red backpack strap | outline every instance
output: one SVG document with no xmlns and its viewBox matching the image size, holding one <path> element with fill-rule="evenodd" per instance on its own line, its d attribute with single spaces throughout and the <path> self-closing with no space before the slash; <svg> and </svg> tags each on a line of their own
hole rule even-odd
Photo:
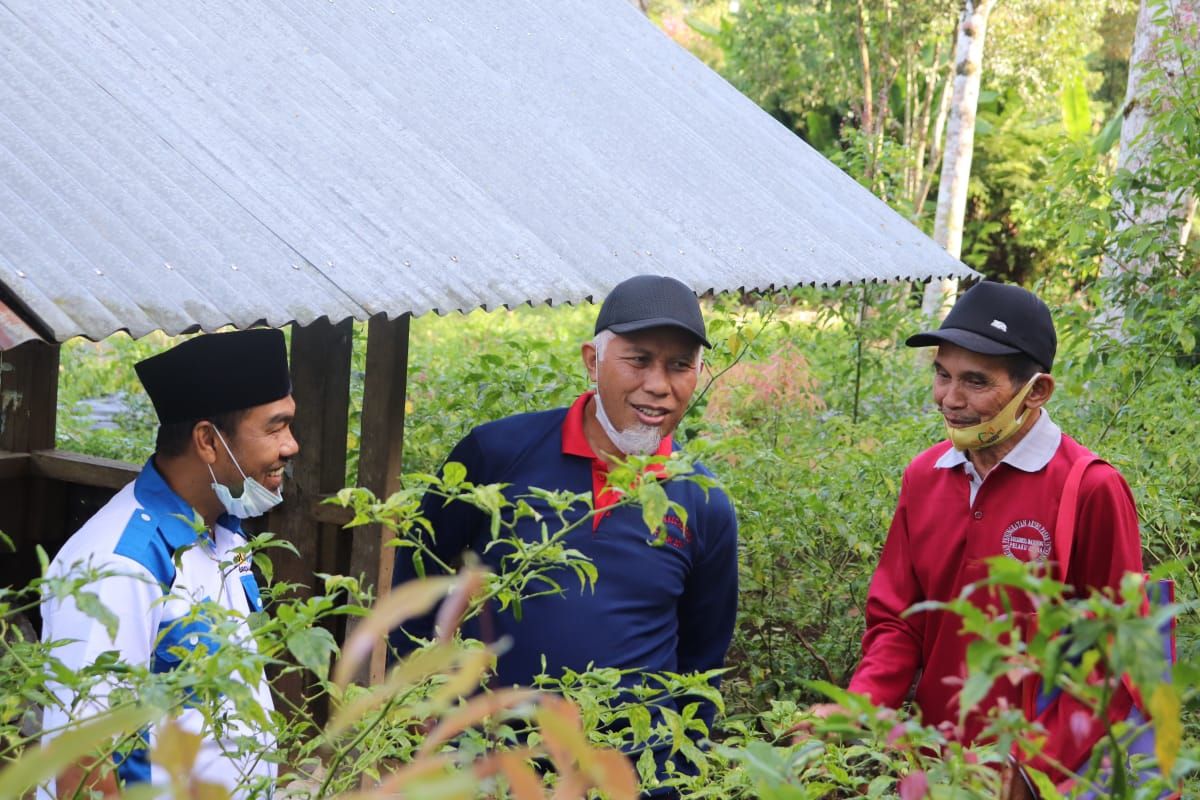
<svg viewBox="0 0 1200 800">
<path fill-rule="evenodd" d="M 1072 552 L 1078 506 L 1078 497 L 1082 479 L 1087 468 L 1094 463 L 1105 463 L 1097 455 L 1087 454 L 1074 461 L 1063 487 L 1054 532 L 1054 547 L 1057 558 L 1057 579 L 1065 583 L 1067 576 Z"/>
</svg>

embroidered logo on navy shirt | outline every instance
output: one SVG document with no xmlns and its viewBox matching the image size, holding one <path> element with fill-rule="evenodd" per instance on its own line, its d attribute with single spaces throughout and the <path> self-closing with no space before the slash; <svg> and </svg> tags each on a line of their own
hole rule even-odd
<svg viewBox="0 0 1200 800">
<path fill-rule="evenodd" d="M 1026 563 L 1045 562 L 1050 554 L 1051 541 L 1049 532 L 1039 521 L 1028 519 L 1021 519 L 1010 524 L 1003 533 L 1001 544 L 1005 555 Z"/>
<path fill-rule="evenodd" d="M 692 543 L 693 533 L 674 512 L 668 512 L 664 518 L 665 543 L 677 549 L 683 549 L 686 545 Z"/>
</svg>

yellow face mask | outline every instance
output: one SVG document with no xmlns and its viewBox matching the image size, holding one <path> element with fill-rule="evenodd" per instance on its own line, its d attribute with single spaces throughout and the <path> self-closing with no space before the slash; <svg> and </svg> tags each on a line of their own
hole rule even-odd
<svg viewBox="0 0 1200 800">
<path fill-rule="evenodd" d="M 1020 391 L 991 419 L 966 428 L 955 428 L 944 422 L 948 438 L 957 450 L 973 450 L 994 446 L 1008 439 L 1020 429 L 1024 422 L 1026 414 L 1017 415 L 1017 411 L 1042 373 L 1034 375 Z"/>
</svg>

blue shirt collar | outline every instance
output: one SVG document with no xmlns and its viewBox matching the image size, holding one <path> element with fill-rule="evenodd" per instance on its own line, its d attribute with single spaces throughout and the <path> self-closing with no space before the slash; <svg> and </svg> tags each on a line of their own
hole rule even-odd
<svg viewBox="0 0 1200 800">
<path fill-rule="evenodd" d="M 190 521 L 195 519 L 196 513 L 187 502 L 171 488 L 156 467 L 152 456 L 134 481 L 134 495 L 139 504 L 154 516 L 158 528 L 172 547 L 177 548 L 194 544 L 198 537 Z M 241 534 L 240 520 L 226 513 L 218 517 L 217 524 L 236 534 Z"/>
</svg>

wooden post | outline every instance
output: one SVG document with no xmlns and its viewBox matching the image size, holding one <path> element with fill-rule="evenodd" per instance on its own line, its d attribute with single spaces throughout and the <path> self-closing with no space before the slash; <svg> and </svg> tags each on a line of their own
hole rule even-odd
<svg viewBox="0 0 1200 800">
<path fill-rule="evenodd" d="M 336 491 L 345 485 L 352 335 L 352 319 L 335 325 L 323 318 L 307 326 L 293 325 L 291 341 L 291 373 L 297 414 L 291 428 L 300 446 L 300 453 L 293 463 L 293 475 L 284 482 L 284 502 L 268 515 L 264 528 L 278 534 L 296 547 L 300 555 L 298 559 L 282 551 L 272 551 L 275 580 L 302 584 L 296 595 L 304 598 L 314 596 L 315 572 L 336 571 L 336 564 L 322 562 L 323 540 L 336 539 L 340 533 L 336 526 L 322 525 L 312 518 L 309 508 L 316 497 Z M 297 675 L 290 675 L 276 683 L 277 690 L 293 703 L 303 704 L 304 687 Z"/>
<path fill-rule="evenodd" d="M 29 341 L 10 349 L 0 351 L 0 451 L 25 453 L 54 447 L 60 348 L 42 341 Z M 39 573 L 34 546 L 40 543 L 53 555 L 65 537 L 60 502 L 55 502 L 54 487 L 43 479 L 22 477 L 4 484 L 0 515 L 0 529 L 12 538 L 17 551 L 15 558 L 4 558 L 0 571 L 0 585 L 22 586 Z"/>
<path fill-rule="evenodd" d="M 382 499 L 400 489 L 406 395 L 410 313 L 389 321 L 383 314 L 372 317 L 368 327 L 365 382 L 361 424 L 359 471 L 359 485 L 370 489 Z M 350 575 L 364 575 L 376 588 L 378 597 L 382 597 L 391 587 L 395 549 L 384 546 L 392 535 L 377 524 L 355 529 L 350 569 Z M 373 684 L 381 682 L 386 672 L 386 642 L 381 640 L 373 652 L 367 679 Z"/>
<path fill-rule="evenodd" d="M 60 347 L 40 341 L 30 341 L 6 351 L 0 351 L 0 450 L 26 452 L 54 448 Z"/>
</svg>

